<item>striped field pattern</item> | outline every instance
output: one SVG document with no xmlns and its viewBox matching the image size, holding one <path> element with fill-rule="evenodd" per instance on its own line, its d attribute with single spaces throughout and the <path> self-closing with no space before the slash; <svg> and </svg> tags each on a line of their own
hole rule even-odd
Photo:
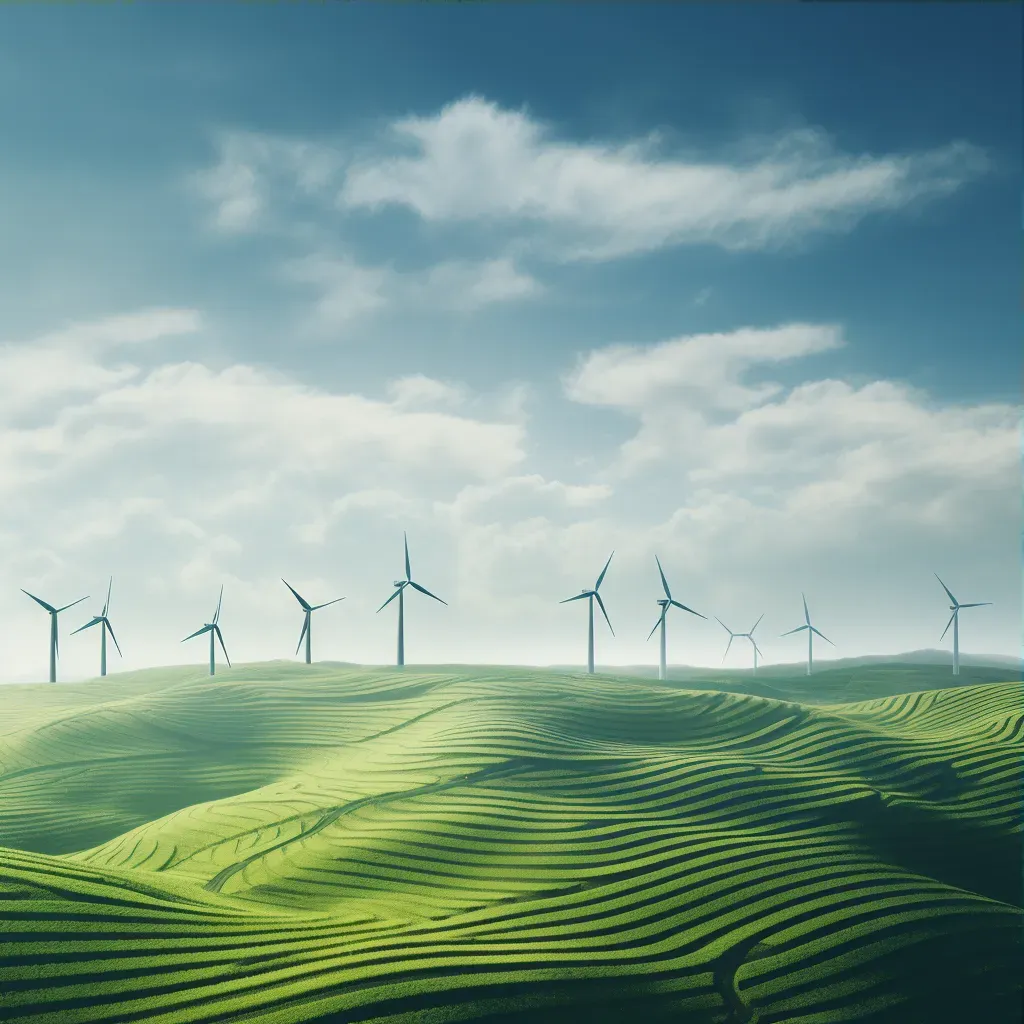
<svg viewBox="0 0 1024 1024">
<path fill-rule="evenodd" d="M 1021 995 L 1021 817 L 1024 687 L 1016 682 L 989 683 L 818 705 L 625 677 L 504 668 L 385 669 L 274 663 L 236 667 L 210 679 L 199 669 L 149 670 L 81 684 L 6 686 L 0 720 L 0 1021 L 39 1024 L 222 1022 L 613 1022 L 986 1022 L 1019 1022 Z"/>
</svg>

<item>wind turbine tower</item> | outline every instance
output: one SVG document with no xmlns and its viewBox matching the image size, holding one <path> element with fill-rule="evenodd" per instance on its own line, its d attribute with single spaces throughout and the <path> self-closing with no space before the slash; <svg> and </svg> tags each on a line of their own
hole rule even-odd
<svg viewBox="0 0 1024 1024">
<path fill-rule="evenodd" d="M 209 673 L 212 677 L 215 673 L 215 649 L 214 642 L 215 636 L 219 641 L 229 668 L 231 665 L 230 660 L 224 644 L 222 633 L 218 624 L 222 603 L 223 592 L 224 588 L 222 584 L 216 610 L 212 622 L 204 624 L 202 628 L 184 638 L 181 643 L 207 632 L 210 634 L 209 665 Z"/>
<path fill-rule="evenodd" d="M 107 660 L 106 637 L 108 630 L 120 657 L 123 657 L 108 618 L 108 614 L 112 584 L 112 576 L 108 584 L 108 594 L 101 613 L 83 626 L 73 631 L 72 635 L 98 624 L 100 625 L 101 644 L 100 673 L 101 677 L 106 676 Z"/>
<path fill-rule="evenodd" d="M 614 551 L 613 551 L 601 572 L 592 590 L 585 589 L 579 594 L 558 603 L 565 603 L 585 599 L 589 599 L 588 634 L 588 673 L 593 674 L 595 670 L 594 645 L 594 600 L 596 599 L 613 636 L 615 635 L 599 592 L 599 588 L 609 567 Z"/>
<path fill-rule="evenodd" d="M 311 664 L 311 618 L 312 612 L 319 609 L 344 600 L 344 597 L 333 600 L 316 606 L 311 606 L 286 580 L 281 580 L 293 594 L 304 610 L 304 622 L 296 650 L 297 655 L 305 637 L 305 664 Z"/>
<path fill-rule="evenodd" d="M 753 672 L 756 676 L 758 654 L 761 654 L 752 635 L 763 617 L 763 613 L 747 633 L 734 633 L 716 615 L 716 619 L 729 634 L 729 639 L 723 660 L 724 664 L 734 638 L 747 638 L 751 642 L 753 650 Z"/>
<path fill-rule="evenodd" d="M 59 613 L 87 599 L 88 595 L 60 608 L 56 608 L 32 594 L 22 589 L 24 593 L 49 612 L 51 621 L 50 638 L 49 682 L 56 682 L 56 663 L 58 655 L 58 626 L 57 617 Z"/>
<path fill-rule="evenodd" d="M 397 666 L 402 667 L 405 663 L 404 632 L 404 592 L 407 587 L 411 587 L 429 597 L 447 606 L 445 601 L 411 579 L 411 567 L 406 533 L 403 533 L 404 541 L 406 579 L 394 582 L 395 592 L 377 609 L 378 613 L 397 597 L 399 602 L 398 615 Z"/>
<path fill-rule="evenodd" d="M 808 630 L 808 648 L 807 675 L 812 675 L 813 647 L 813 635 L 816 634 L 824 640 L 835 646 L 833 642 L 826 637 L 811 624 L 805 596 L 802 593 L 803 604 L 805 616 L 805 624 L 795 628 L 781 635 L 782 636 L 790 635 L 804 630 Z"/>
<path fill-rule="evenodd" d="M 673 599 L 664 573 L 659 560 L 656 554 L 656 559 L 663 587 L 666 597 L 657 601 L 662 610 L 658 621 L 647 638 L 648 642 L 660 625 L 660 644 L 659 679 L 665 680 L 666 676 L 666 618 L 669 607 L 674 606 L 706 620 L 706 617 Z"/>
<path fill-rule="evenodd" d="M 944 637 L 951 623 L 953 627 L 953 676 L 959 676 L 959 652 L 958 621 L 959 611 L 964 608 L 987 606 L 993 602 L 959 603 L 940 578 L 935 574 L 951 601 L 950 609 L 952 613 L 940 639 Z"/>
</svg>

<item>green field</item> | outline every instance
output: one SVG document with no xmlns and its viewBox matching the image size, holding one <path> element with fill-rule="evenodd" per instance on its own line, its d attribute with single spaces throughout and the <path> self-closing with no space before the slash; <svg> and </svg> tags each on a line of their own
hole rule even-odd
<svg viewBox="0 0 1024 1024">
<path fill-rule="evenodd" d="M 668 681 L 534 669 L 447 667 L 388 669 L 279 663 L 238 666 L 210 678 L 201 667 L 151 670 L 73 684 L 0 687 L 0 1020 L 27 1022 L 402 1022 L 790 1022 L 1018 1022 L 1021 1002 L 1021 818 L 1024 686 L 974 675 L 952 689 L 948 667 L 902 665 L 803 677 L 726 675 Z"/>
</svg>

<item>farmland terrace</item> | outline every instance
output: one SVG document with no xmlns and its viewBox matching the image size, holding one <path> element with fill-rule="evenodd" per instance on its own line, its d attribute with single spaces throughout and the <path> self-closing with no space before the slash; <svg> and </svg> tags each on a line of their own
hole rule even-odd
<svg viewBox="0 0 1024 1024">
<path fill-rule="evenodd" d="M 78 684 L 5 686 L 0 717 L 0 1020 L 25 1024 L 237 1022 L 542 1022 L 681 1021 L 714 1024 L 1018 1021 L 1021 1001 L 1021 804 L 1024 686 L 1007 680 L 938 688 L 943 666 L 912 666 L 822 679 L 817 702 L 808 698 L 814 679 L 771 677 L 773 697 L 733 684 L 490 667 L 380 669 L 273 663 L 239 666 L 211 678 L 198 669 L 157 669 Z M 843 687 L 878 696 L 843 702 Z"/>
</svg>

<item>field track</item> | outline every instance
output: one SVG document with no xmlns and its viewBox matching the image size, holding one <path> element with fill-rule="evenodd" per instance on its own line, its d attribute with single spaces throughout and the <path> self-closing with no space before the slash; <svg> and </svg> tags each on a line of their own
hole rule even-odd
<svg viewBox="0 0 1024 1024">
<path fill-rule="evenodd" d="M 706 1024 L 1019 1023 L 1022 992 L 1021 835 L 1024 685 L 1012 682 L 923 690 L 850 703 L 813 704 L 605 675 L 591 677 L 536 669 L 397 670 L 272 663 L 237 667 L 212 679 L 193 669 L 150 670 L 81 684 L 4 686 L 0 724 L 0 1021 L 26 1024 L 385 1022 L 392 1024 L 666 1021 Z"/>
</svg>

